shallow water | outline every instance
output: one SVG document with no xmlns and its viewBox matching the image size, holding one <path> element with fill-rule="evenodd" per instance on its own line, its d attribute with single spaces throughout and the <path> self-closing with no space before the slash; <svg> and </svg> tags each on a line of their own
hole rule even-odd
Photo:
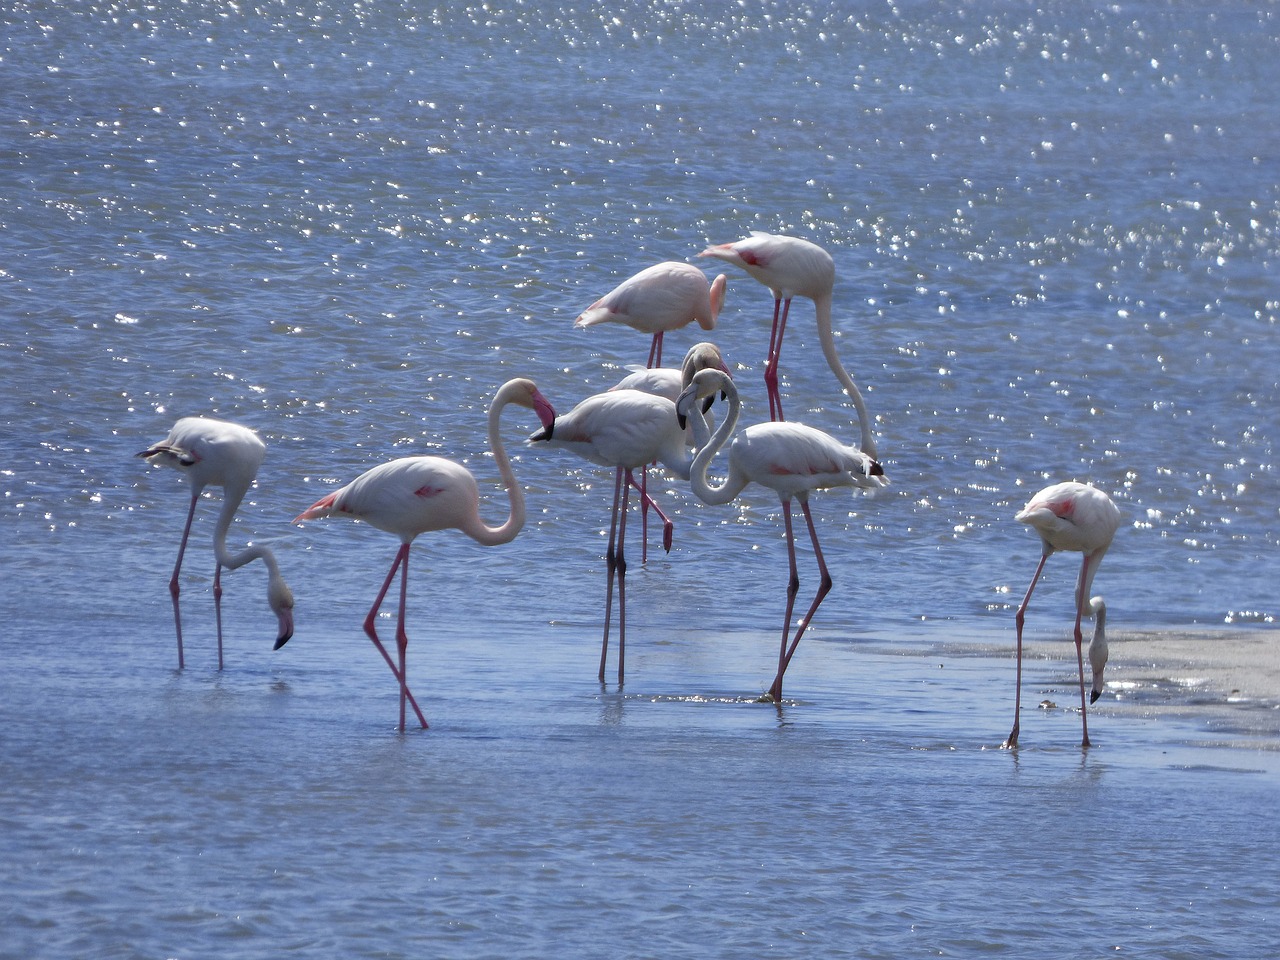
<svg viewBox="0 0 1280 960">
<path fill-rule="evenodd" d="M 424 6 L 409 1 L 347 7 L 328 3 L 22 4 L 0 12 L 0 425 L 0 591 L 11 627 L 0 648 L 1 822 L 0 956 L 515 956 L 790 955 L 807 943 L 826 956 L 1026 954 L 1236 957 L 1274 953 L 1276 722 L 1268 704 L 1202 710 L 1196 692 L 1112 671 L 1081 752 L 1067 623 L 1076 561 L 1053 557 L 1034 605 L 1020 751 L 998 751 L 1012 714 L 1011 616 L 1040 553 L 1037 538 L 1010 518 L 1037 488 L 1063 478 L 1091 479 L 1119 502 L 1126 520 L 1097 577 L 1112 631 L 1274 623 L 1280 493 L 1276 476 L 1277 45 L 1271 4 L 975 7 L 685 4 Z M 386 458 L 427 451 L 465 460 L 477 474 L 491 523 L 504 509 L 483 438 L 484 408 L 502 379 L 530 375 L 562 410 L 645 358 L 646 338 L 622 327 L 573 330 L 575 314 L 630 273 L 754 229 L 805 235 L 834 254 L 840 354 L 864 390 L 891 487 L 872 498 L 834 491 L 812 499 L 835 584 L 791 666 L 782 710 L 752 702 L 772 680 L 786 573 L 777 499 L 749 490 L 734 507 L 704 508 L 674 484 L 661 485 L 677 524 L 674 551 L 629 568 L 627 684 L 597 683 L 610 477 L 565 455 L 518 447 L 537 422 L 509 413 L 504 432 L 530 503 L 526 531 L 500 550 L 441 535 L 415 546 L 410 593 L 410 678 L 433 729 L 394 736 L 395 685 L 359 628 L 395 546 L 383 533 L 336 520 L 289 526 L 318 497 Z M 225 577 L 226 670 L 215 671 L 208 536 L 217 503 L 204 503 L 183 576 L 188 669 L 177 673 L 167 591 L 187 494 L 177 477 L 133 458 L 183 414 L 221 415 L 259 429 L 270 451 L 230 540 L 270 543 L 297 597 L 297 637 L 273 655 L 260 565 Z M 781 363 L 788 414 L 850 439 L 857 433 L 799 302 Z M 733 272 L 716 339 L 734 363 L 748 418 L 762 418 L 769 294 Z M 669 359 L 703 334 L 670 335 Z M 803 552 L 801 600 L 815 578 Z"/>
</svg>

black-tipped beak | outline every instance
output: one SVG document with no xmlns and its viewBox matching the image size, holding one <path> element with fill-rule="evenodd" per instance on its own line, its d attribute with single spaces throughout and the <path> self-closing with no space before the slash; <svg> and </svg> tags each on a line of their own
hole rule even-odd
<svg viewBox="0 0 1280 960">
<path fill-rule="evenodd" d="M 1101 694 L 1099 691 L 1091 691 L 1090 698 L 1090 704 L 1095 703 L 1100 698 Z"/>
<path fill-rule="evenodd" d="M 873 461 L 868 471 L 868 476 L 884 476 L 884 469 L 878 461 Z"/>
<path fill-rule="evenodd" d="M 273 647 L 273 650 L 277 650 L 284 646 L 292 636 L 292 631 L 291 631 L 278 637 Z"/>
<path fill-rule="evenodd" d="M 554 423 L 545 427 L 530 437 L 530 442 L 547 441 L 552 439 L 554 428 Z"/>
<path fill-rule="evenodd" d="M 678 413 L 678 421 L 681 431 L 687 429 L 687 423 L 688 419 L 686 415 L 682 413 Z"/>
</svg>

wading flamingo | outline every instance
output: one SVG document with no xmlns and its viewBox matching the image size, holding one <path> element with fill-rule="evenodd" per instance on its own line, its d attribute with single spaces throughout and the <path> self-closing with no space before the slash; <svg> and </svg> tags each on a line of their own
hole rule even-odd
<svg viewBox="0 0 1280 960">
<path fill-rule="evenodd" d="M 407 686 L 406 671 L 407 636 L 405 626 L 408 560 L 411 544 L 420 533 L 455 528 L 486 547 L 511 542 L 522 529 L 526 518 L 524 497 L 502 443 L 499 418 L 509 403 L 534 409 L 545 426 L 553 423 L 556 412 L 530 379 L 512 379 L 496 392 L 488 412 L 488 440 L 511 504 L 507 521 L 496 527 L 487 526 L 480 517 L 477 481 L 468 469 L 450 460 L 432 455 L 401 458 L 374 467 L 340 489 L 324 497 L 294 519 L 295 523 L 327 516 L 347 516 L 397 536 L 402 542 L 385 580 L 365 620 L 364 629 L 397 678 L 400 688 L 399 730 L 404 732 L 407 700 L 424 729 L 428 724 Z M 374 622 L 398 569 L 401 573 L 396 632 L 399 665 L 390 657 L 377 635 Z"/>
<path fill-rule="evenodd" d="M 769 398 L 771 420 L 784 420 L 778 381 L 778 370 L 786 324 L 793 296 L 802 296 L 813 300 L 821 348 L 830 368 L 854 404 L 859 416 L 861 432 L 860 450 L 874 460 L 877 456 L 870 420 L 860 390 L 839 360 L 832 328 L 832 300 L 835 274 L 833 259 L 822 247 L 802 239 L 753 231 L 749 237 L 735 242 L 708 246 L 699 256 L 716 258 L 740 267 L 772 291 L 774 298 L 773 323 L 764 377 Z"/>
<path fill-rule="evenodd" d="M 1033 592 L 1048 557 L 1058 550 L 1081 552 L 1083 557 L 1075 594 L 1075 612 L 1074 639 L 1078 661 L 1082 728 L 1082 747 L 1089 747 L 1083 665 L 1081 619 L 1098 565 L 1111 544 L 1121 519 L 1120 511 L 1109 496 L 1096 488 L 1077 482 L 1069 481 L 1049 486 L 1038 492 L 1014 519 L 1032 526 L 1042 539 L 1043 552 L 1025 596 L 1016 613 L 1016 683 L 1014 724 L 1004 747 L 1012 748 L 1018 745 L 1022 659 L 1022 639 L 1025 614 Z M 1100 598 L 1094 598 L 1089 604 L 1097 619 L 1094 638 L 1089 648 L 1093 679 L 1091 702 L 1096 701 L 1103 688 L 1103 671 L 1107 657 L 1105 634 L 1105 606 Z"/>
<path fill-rule="evenodd" d="M 880 464 L 857 448 L 847 446 L 822 431 L 798 423 L 768 422 L 749 426 L 734 437 L 729 453 L 728 478 L 718 486 L 711 485 L 706 475 L 711 462 L 732 435 L 740 415 L 740 401 L 735 384 L 720 371 L 708 370 L 698 373 L 676 402 L 680 418 L 701 417 L 695 403 L 720 392 L 728 397 L 729 411 L 711 438 L 695 455 L 690 473 L 691 489 L 707 505 L 729 504 L 751 481 L 776 491 L 781 502 L 789 557 L 789 578 L 777 673 L 768 693 L 773 702 L 781 704 L 783 676 L 803 634 L 832 585 L 808 503 L 809 494 L 815 490 L 841 486 L 873 489 L 887 485 Z M 791 636 L 791 620 L 799 584 L 791 511 L 791 498 L 799 499 L 822 580 L 809 608 Z"/>
<path fill-rule="evenodd" d="M 151 462 L 175 468 L 186 476 L 191 487 L 191 500 L 177 557 L 169 585 L 176 627 L 179 669 L 185 667 L 179 598 L 180 592 L 179 576 L 198 500 L 207 485 L 223 487 L 224 498 L 214 534 L 216 566 L 213 590 L 218 642 L 218 668 L 223 668 L 223 654 L 220 575 L 223 568 L 234 570 L 256 559 L 261 559 L 268 570 L 268 603 L 278 619 L 278 631 L 274 649 L 280 649 L 293 635 L 293 596 L 281 575 L 273 553 L 266 546 L 252 545 L 234 556 L 227 552 L 226 537 L 233 518 L 254 480 L 265 455 L 265 445 L 254 431 L 237 424 L 206 417 L 186 417 L 178 420 L 164 440 L 137 454 Z"/>
<path fill-rule="evenodd" d="M 632 372 L 609 390 L 633 389 L 669 399 L 674 404 L 682 389 L 700 369 L 715 368 L 730 374 L 722 354 L 715 344 L 701 341 L 689 349 L 680 368 L 661 367 L 631 368 Z M 642 563 L 647 562 L 647 515 L 650 508 L 654 509 L 662 519 L 664 530 L 664 543 L 669 551 L 672 534 L 672 523 L 647 493 L 647 465 L 641 467 L 639 490 L 641 502 L 642 534 Z M 691 423 L 685 439 L 690 446 L 694 444 L 694 427 Z M 705 403 L 704 412 L 713 402 L 709 398 Z"/>
<path fill-rule="evenodd" d="M 691 457 L 686 448 L 684 427 L 679 421 L 673 401 L 632 389 L 609 390 L 587 397 L 567 413 L 556 418 L 554 424 L 532 436 L 530 441 L 547 443 L 551 447 L 567 450 L 592 463 L 615 468 L 615 484 L 606 561 L 606 610 L 598 679 L 604 680 L 612 611 L 615 578 L 617 583 L 619 611 L 618 681 L 623 682 L 625 666 L 625 536 L 630 487 L 638 486 L 632 471 L 657 460 L 683 480 L 688 480 Z M 671 527 L 665 519 L 664 548 L 670 550 Z M 700 433 L 703 440 L 706 432 L 704 420 Z"/>
<path fill-rule="evenodd" d="M 584 328 L 607 322 L 623 323 L 653 337 L 647 367 L 661 367 L 663 334 L 696 321 L 705 330 L 713 330 L 723 304 L 727 277 L 721 273 L 709 286 L 704 272 L 691 264 L 675 261 L 666 261 L 647 268 L 630 277 L 585 310 L 576 319 L 574 326 Z"/>
</svg>

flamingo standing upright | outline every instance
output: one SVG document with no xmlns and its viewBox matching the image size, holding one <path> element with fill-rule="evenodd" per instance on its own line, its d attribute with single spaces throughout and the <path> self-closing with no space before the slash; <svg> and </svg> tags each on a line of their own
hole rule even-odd
<svg viewBox="0 0 1280 960">
<path fill-rule="evenodd" d="M 408 640 L 405 628 L 408 559 L 411 545 L 420 533 L 455 528 L 486 547 L 511 542 L 526 522 L 525 501 L 501 439 L 500 420 L 504 408 L 512 403 L 535 410 L 545 427 L 555 422 L 555 411 L 531 380 L 514 378 L 498 389 L 488 411 L 488 440 L 510 502 L 508 519 L 496 528 L 486 525 L 480 517 L 477 481 L 468 469 L 450 460 L 434 456 L 405 457 L 376 466 L 340 489 L 324 497 L 296 517 L 294 523 L 326 516 L 347 516 L 398 536 L 402 542 L 385 580 L 365 620 L 364 629 L 397 678 L 400 689 L 399 730 L 404 732 L 407 700 L 424 729 L 428 724 L 407 685 L 405 660 Z M 376 633 L 375 619 L 398 569 L 401 575 L 396 634 L 398 664 L 392 660 Z"/>
<path fill-rule="evenodd" d="M 576 319 L 574 326 L 584 328 L 607 322 L 619 322 L 653 336 L 647 367 L 661 367 L 664 333 L 696 321 L 705 330 L 713 330 L 723 304 L 727 277 L 720 273 L 709 286 L 704 272 L 691 264 L 675 261 L 666 261 L 647 268 L 624 281 L 581 313 Z"/>
<path fill-rule="evenodd" d="M 625 669 L 625 536 L 630 487 L 638 486 L 632 471 L 652 462 L 660 462 L 683 480 L 688 480 L 691 456 L 686 450 L 684 427 L 677 417 L 675 404 L 669 399 L 632 389 L 610 390 L 587 397 L 567 413 L 557 417 L 554 423 L 530 438 L 535 442 L 544 442 L 553 447 L 570 451 L 592 463 L 615 468 L 615 483 L 606 560 L 606 609 L 598 679 L 604 680 L 611 623 L 615 578 L 617 583 L 619 610 L 618 681 L 623 682 Z M 664 537 L 664 548 L 671 548 L 669 520 Z"/>
<path fill-rule="evenodd" d="M 774 490 L 781 501 L 789 560 L 789 578 L 777 673 L 768 693 L 773 702 L 781 704 L 783 676 L 806 629 L 832 585 L 808 502 L 809 494 L 815 490 L 841 486 L 874 489 L 887 484 L 880 464 L 861 450 L 846 445 L 822 431 L 798 423 L 773 421 L 749 426 L 734 437 L 729 454 L 729 472 L 726 480 L 716 487 L 708 481 L 707 473 L 710 463 L 732 435 L 740 415 L 740 400 L 734 382 L 718 370 L 698 372 L 677 402 L 679 417 L 700 416 L 695 403 L 720 392 L 728 397 L 729 411 L 711 438 L 695 455 L 690 473 L 691 489 L 704 502 L 712 505 L 729 504 L 751 481 Z M 791 511 L 791 499 L 799 499 L 822 580 L 812 602 L 792 636 L 791 620 L 799 584 Z"/>
<path fill-rule="evenodd" d="M 1082 552 L 1082 563 L 1075 594 L 1075 622 L 1073 635 L 1078 663 L 1082 727 L 1082 747 L 1089 747 L 1084 679 L 1081 621 L 1097 568 L 1103 556 L 1110 547 L 1121 520 L 1120 510 L 1106 493 L 1083 483 L 1069 481 L 1051 485 L 1038 492 L 1014 518 L 1018 521 L 1031 525 L 1042 539 L 1042 555 L 1023 600 L 1016 612 L 1016 683 L 1014 724 L 1003 747 L 1012 748 L 1018 746 L 1022 660 L 1022 640 L 1025 613 L 1048 556 L 1059 550 Z M 1105 606 L 1101 598 L 1094 598 L 1089 604 L 1097 620 L 1094 638 L 1089 649 L 1093 678 L 1091 702 L 1095 702 L 1102 691 L 1103 671 L 1108 656 L 1104 630 Z"/>
<path fill-rule="evenodd" d="M 250 487 L 265 456 L 265 445 L 255 432 L 238 424 L 206 417 L 185 417 L 178 420 L 164 440 L 136 454 L 152 462 L 174 468 L 186 476 L 191 487 L 190 504 L 176 561 L 169 585 L 176 627 L 179 669 L 185 667 L 180 608 L 180 572 L 197 504 L 206 485 L 223 487 L 224 497 L 214 534 L 216 566 L 213 590 L 218 643 L 218 668 L 223 668 L 223 650 L 221 604 L 222 591 L 220 574 L 222 569 L 234 570 L 256 559 L 261 559 L 268 570 L 268 603 L 279 621 L 275 650 L 284 645 L 293 634 L 293 597 L 279 570 L 273 552 L 266 546 L 250 545 L 238 554 L 227 553 L 226 538 L 231 522 Z"/>
<path fill-rule="evenodd" d="M 699 256 L 716 258 L 740 267 L 755 279 L 769 288 L 774 296 L 773 322 L 764 377 L 769 398 L 771 420 L 784 420 L 778 381 L 778 370 L 787 320 L 793 296 L 802 296 L 813 300 L 821 348 L 830 368 L 855 405 L 860 419 L 862 452 L 874 460 L 877 455 L 869 418 L 861 392 L 839 359 L 832 329 L 832 302 L 835 272 L 832 257 L 821 247 L 804 239 L 753 231 L 749 237 L 735 242 L 708 246 Z"/>
</svg>

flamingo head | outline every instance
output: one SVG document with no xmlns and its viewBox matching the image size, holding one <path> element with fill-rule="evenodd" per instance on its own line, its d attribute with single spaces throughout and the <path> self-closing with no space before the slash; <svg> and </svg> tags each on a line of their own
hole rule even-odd
<svg viewBox="0 0 1280 960">
<path fill-rule="evenodd" d="M 294 630 L 293 610 L 294 602 L 292 592 L 283 579 L 277 575 L 270 579 L 268 587 L 268 603 L 277 617 L 279 626 L 277 638 L 273 648 L 278 650 L 292 637 Z"/>
</svg>

